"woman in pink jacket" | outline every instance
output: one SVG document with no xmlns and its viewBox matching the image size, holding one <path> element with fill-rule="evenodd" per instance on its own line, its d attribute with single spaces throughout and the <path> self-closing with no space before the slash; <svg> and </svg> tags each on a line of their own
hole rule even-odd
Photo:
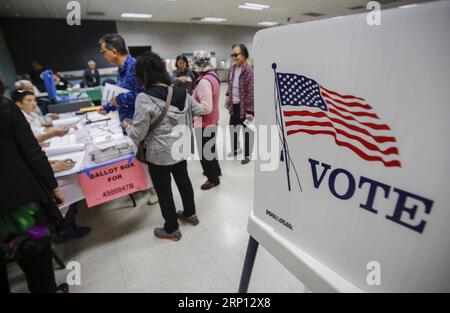
<svg viewBox="0 0 450 313">
<path fill-rule="evenodd" d="M 216 138 L 219 115 L 219 111 L 220 81 L 217 75 L 213 70 L 211 63 L 211 56 L 209 52 L 205 51 L 195 51 L 193 58 L 194 70 L 198 72 L 199 76 L 196 82 L 193 96 L 195 101 L 201 104 L 203 111 L 203 115 L 194 119 L 194 125 L 201 162 L 202 167 L 207 180 L 201 187 L 202 190 L 207 190 L 220 185 L 221 170 L 217 159 L 216 146 Z"/>
</svg>

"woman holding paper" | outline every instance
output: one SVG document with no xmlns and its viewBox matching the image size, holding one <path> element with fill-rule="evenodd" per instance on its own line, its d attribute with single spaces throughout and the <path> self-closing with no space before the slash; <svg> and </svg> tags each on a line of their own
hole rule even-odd
<svg viewBox="0 0 450 313">
<path fill-rule="evenodd" d="M 190 70 L 189 65 L 187 58 L 183 55 L 179 55 L 176 59 L 176 69 L 173 73 L 173 81 L 174 85 L 181 87 L 186 89 L 190 95 L 192 95 L 195 81 L 195 77 L 192 71 Z"/>
<path fill-rule="evenodd" d="M 225 105 L 230 113 L 230 122 L 232 137 L 232 151 L 229 155 L 236 155 L 240 152 L 239 141 L 239 137 L 240 127 L 244 126 L 244 158 L 241 163 L 244 165 L 249 163 L 253 143 L 253 135 L 252 131 L 245 130 L 248 124 L 254 120 L 254 74 L 253 69 L 248 63 L 249 53 L 247 47 L 243 44 L 234 44 L 232 47 L 232 52 L 231 56 L 233 60 L 233 64 L 229 70 L 228 89 L 226 95 L 227 97 Z"/>
<path fill-rule="evenodd" d="M 0 293 L 6 293 L 10 291 L 6 267 L 8 259 L 15 259 L 25 274 L 30 292 L 41 293 L 68 292 L 68 284 L 56 285 L 52 260 L 51 239 L 51 234 L 62 219 L 61 214 L 57 206 L 64 204 L 64 197 L 59 189 L 51 167 L 44 153 L 35 138 L 24 116 L 15 104 L 2 97 L 3 91 L 0 81 L 0 145 L 2 149 L 0 156 L 0 171 L 3 175 L 0 184 Z"/>
<path fill-rule="evenodd" d="M 33 92 L 26 90 L 15 90 L 12 94 L 12 99 L 22 112 L 24 116 L 30 125 L 32 131 L 38 142 L 41 143 L 51 138 L 56 137 L 62 137 L 68 133 L 69 129 L 65 127 L 55 127 L 47 129 L 42 126 L 39 116 L 35 112 L 37 107 L 37 103 Z"/>
</svg>

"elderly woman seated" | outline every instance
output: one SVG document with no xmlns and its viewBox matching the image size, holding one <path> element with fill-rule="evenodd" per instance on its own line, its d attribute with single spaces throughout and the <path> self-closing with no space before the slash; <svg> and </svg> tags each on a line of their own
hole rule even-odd
<svg viewBox="0 0 450 313">
<path fill-rule="evenodd" d="M 62 137 L 68 133 L 69 129 L 64 127 L 55 127 L 47 128 L 43 126 L 40 117 L 35 113 L 37 106 L 36 100 L 33 92 L 26 90 L 15 90 L 12 95 L 12 99 L 21 110 L 31 127 L 33 133 L 39 143 L 42 143 L 47 140 L 54 137 Z"/>
</svg>

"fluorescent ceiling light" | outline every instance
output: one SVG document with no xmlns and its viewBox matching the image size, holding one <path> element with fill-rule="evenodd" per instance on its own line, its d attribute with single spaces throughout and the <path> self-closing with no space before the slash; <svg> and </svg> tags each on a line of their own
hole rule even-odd
<svg viewBox="0 0 450 313">
<path fill-rule="evenodd" d="M 226 21 L 226 18 L 222 18 L 210 17 L 205 17 L 200 20 L 203 22 L 207 22 L 218 23 Z"/>
<path fill-rule="evenodd" d="M 280 24 L 278 22 L 264 21 L 257 24 L 261 26 L 266 26 L 270 27 L 271 26 L 276 26 Z"/>
<path fill-rule="evenodd" d="M 403 9 L 406 8 L 410 8 L 415 7 L 418 5 L 416 4 L 409 4 L 411 5 L 406 5 L 400 6 L 398 7 Z"/>
<path fill-rule="evenodd" d="M 252 3 L 245 3 L 245 7 L 246 6 L 258 7 L 264 9 L 269 9 L 270 7 L 271 6 L 267 5 Z"/>
<path fill-rule="evenodd" d="M 122 13 L 121 16 L 123 18 L 136 18 L 147 19 L 152 18 L 152 14 L 148 14 L 134 13 Z"/>
<path fill-rule="evenodd" d="M 261 10 L 269 9 L 270 7 L 269 5 L 265 5 L 253 3 L 246 3 L 242 5 L 237 6 L 242 9 L 254 10 L 263 11 Z"/>
</svg>

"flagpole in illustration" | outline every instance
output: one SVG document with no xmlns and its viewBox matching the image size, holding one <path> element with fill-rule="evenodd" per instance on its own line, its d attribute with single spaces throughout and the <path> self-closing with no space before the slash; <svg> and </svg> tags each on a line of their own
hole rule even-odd
<svg viewBox="0 0 450 313">
<path fill-rule="evenodd" d="M 291 191 L 290 172 L 290 167 L 289 169 L 290 163 L 287 148 L 287 141 L 284 129 L 283 111 L 282 110 L 281 104 L 279 84 L 276 70 L 277 68 L 277 64 L 273 62 L 272 67 L 274 71 L 276 87 L 278 103 L 279 117 L 277 118 L 278 122 L 278 126 L 281 130 L 281 136 L 283 148 L 283 150 L 281 153 L 281 162 L 285 161 L 287 180 L 288 186 L 288 190 Z"/>
</svg>

